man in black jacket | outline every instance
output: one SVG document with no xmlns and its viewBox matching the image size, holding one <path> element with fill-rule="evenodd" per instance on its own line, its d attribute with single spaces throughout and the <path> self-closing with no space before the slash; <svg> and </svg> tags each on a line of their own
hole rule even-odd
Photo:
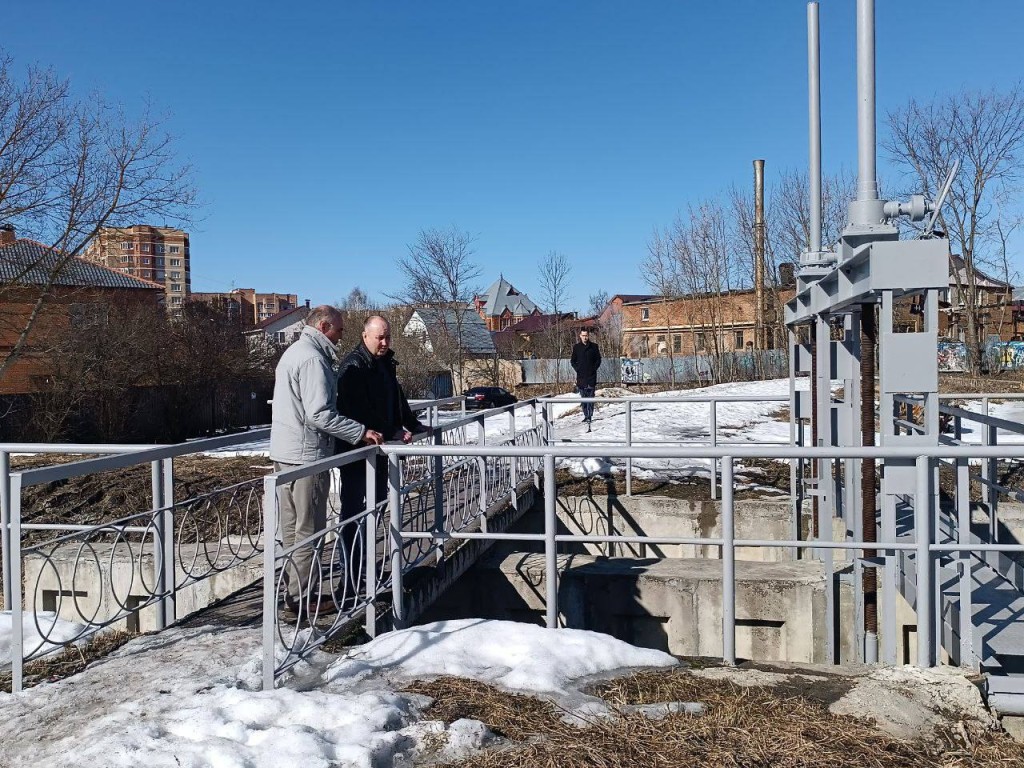
<svg viewBox="0 0 1024 768">
<path fill-rule="evenodd" d="M 577 389 L 580 396 L 585 398 L 594 396 L 597 380 L 597 375 L 601 360 L 600 352 L 596 344 L 589 341 L 589 329 L 582 329 L 579 334 L 580 341 L 573 346 L 570 362 L 577 375 Z M 591 431 L 591 426 L 594 404 L 590 402 L 582 404 L 583 420 L 587 425 L 587 431 Z"/>
<path fill-rule="evenodd" d="M 430 430 L 416 419 L 398 382 L 396 372 L 397 364 L 391 347 L 391 330 L 388 321 L 379 315 L 373 315 L 364 322 L 361 342 L 345 358 L 340 367 L 338 390 L 338 412 L 354 420 L 359 413 L 358 421 L 383 435 L 384 440 L 400 440 L 405 443 L 411 442 L 415 433 Z M 341 467 L 341 511 L 343 520 L 356 515 L 365 508 L 366 477 L 363 461 Z M 376 497 L 378 504 L 387 497 L 387 461 L 377 460 Z M 342 450 L 351 450 L 357 446 L 340 443 Z"/>
</svg>

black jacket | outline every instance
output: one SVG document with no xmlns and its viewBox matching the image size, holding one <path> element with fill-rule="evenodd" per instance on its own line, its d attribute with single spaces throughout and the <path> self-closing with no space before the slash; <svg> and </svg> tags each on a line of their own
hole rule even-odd
<svg viewBox="0 0 1024 768">
<path fill-rule="evenodd" d="M 393 439 L 400 428 L 416 433 L 428 429 L 416 419 L 398 382 L 396 374 L 397 363 L 394 359 L 394 352 L 390 349 L 383 357 L 377 358 L 360 342 L 342 361 L 339 374 L 338 393 L 338 412 L 358 421 L 370 429 L 380 432 L 386 441 Z M 338 441 L 340 451 L 350 450 L 358 446 Z"/>
<path fill-rule="evenodd" d="M 570 362 L 577 375 L 577 387 L 596 387 L 598 370 L 601 363 L 601 356 L 597 344 L 590 342 L 586 344 L 578 342 L 573 345 Z"/>
</svg>

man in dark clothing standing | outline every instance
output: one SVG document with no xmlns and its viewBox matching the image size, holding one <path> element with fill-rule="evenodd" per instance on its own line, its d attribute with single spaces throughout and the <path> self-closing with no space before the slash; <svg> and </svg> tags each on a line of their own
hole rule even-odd
<svg viewBox="0 0 1024 768">
<path fill-rule="evenodd" d="M 361 343 L 346 356 L 341 365 L 338 388 L 338 412 L 354 420 L 358 413 L 360 422 L 383 435 L 385 441 L 400 440 L 405 443 L 411 442 L 415 433 L 429 431 L 429 428 L 417 421 L 398 382 L 396 372 L 397 364 L 391 347 L 391 331 L 388 320 L 375 314 L 364 322 Z M 341 511 L 343 520 L 364 510 L 366 489 L 365 466 L 361 461 L 341 467 Z M 378 503 L 385 499 L 387 491 L 387 461 L 377 461 L 376 499 Z M 341 444 L 342 450 L 350 450 L 356 446 Z"/>
<path fill-rule="evenodd" d="M 598 346 L 590 341 L 588 329 L 582 329 L 579 334 L 580 341 L 573 346 L 570 362 L 577 375 L 577 390 L 580 396 L 585 398 L 594 396 L 597 380 L 597 373 L 602 360 Z M 591 423 L 594 407 L 593 402 L 582 403 L 583 420 L 587 425 L 587 432 L 591 431 Z"/>
</svg>

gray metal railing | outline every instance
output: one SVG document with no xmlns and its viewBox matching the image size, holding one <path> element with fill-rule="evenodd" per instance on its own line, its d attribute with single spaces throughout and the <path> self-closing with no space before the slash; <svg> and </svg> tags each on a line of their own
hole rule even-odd
<svg viewBox="0 0 1024 768">
<path fill-rule="evenodd" d="M 5 479 L 9 496 L 3 508 L 7 511 L 5 563 L 5 591 L 10 590 L 9 604 L 12 615 L 12 683 L 14 691 L 22 688 L 24 663 L 49 651 L 50 647 L 81 639 L 100 629 L 136 616 L 147 607 L 155 608 L 155 624 L 160 629 L 176 619 L 176 594 L 185 587 L 250 560 L 262 551 L 262 517 L 257 478 L 176 503 L 174 496 L 174 458 L 266 439 L 270 431 L 266 429 L 169 446 L 57 446 L 13 445 L 15 452 L 109 454 L 115 449 L 123 452 L 78 461 L 8 473 Z M 23 491 L 31 487 L 145 464 L 150 464 L 151 495 L 149 507 L 116 520 L 93 525 L 23 521 Z M 35 573 L 29 605 L 41 640 L 32 648 L 26 648 L 21 627 L 25 608 L 23 564 L 30 557 Z M 74 637 L 51 638 L 56 622 L 44 627 L 39 618 L 41 611 L 67 615 L 63 602 L 69 601 L 81 626 Z M 54 539 L 24 547 L 22 533 L 35 530 L 60 532 Z M 226 534 L 213 543 L 198 533 L 204 523 Z M 79 579 L 96 578 L 100 592 L 90 595 L 80 588 Z M 69 547 L 75 549 L 70 577 L 64 575 L 61 564 Z M 45 584 L 51 587 L 54 606 L 46 606 Z M 194 542 L 194 549 L 185 556 L 189 542 Z M 118 565 L 126 571 L 114 578 Z"/>
</svg>

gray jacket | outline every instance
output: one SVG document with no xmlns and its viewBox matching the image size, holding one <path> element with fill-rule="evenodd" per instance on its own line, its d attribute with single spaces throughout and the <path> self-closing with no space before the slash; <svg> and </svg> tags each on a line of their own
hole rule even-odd
<svg viewBox="0 0 1024 768">
<path fill-rule="evenodd" d="M 305 326 L 299 338 L 284 353 L 277 366 L 273 399 L 270 456 L 273 461 L 290 464 L 301 464 L 333 456 L 335 438 L 354 444 L 360 442 L 366 430 L 362 424 L 339 414 L 336 408 L 337 396 L 338 364 L 334 344 L 316 328 Z"/>
</svg>

